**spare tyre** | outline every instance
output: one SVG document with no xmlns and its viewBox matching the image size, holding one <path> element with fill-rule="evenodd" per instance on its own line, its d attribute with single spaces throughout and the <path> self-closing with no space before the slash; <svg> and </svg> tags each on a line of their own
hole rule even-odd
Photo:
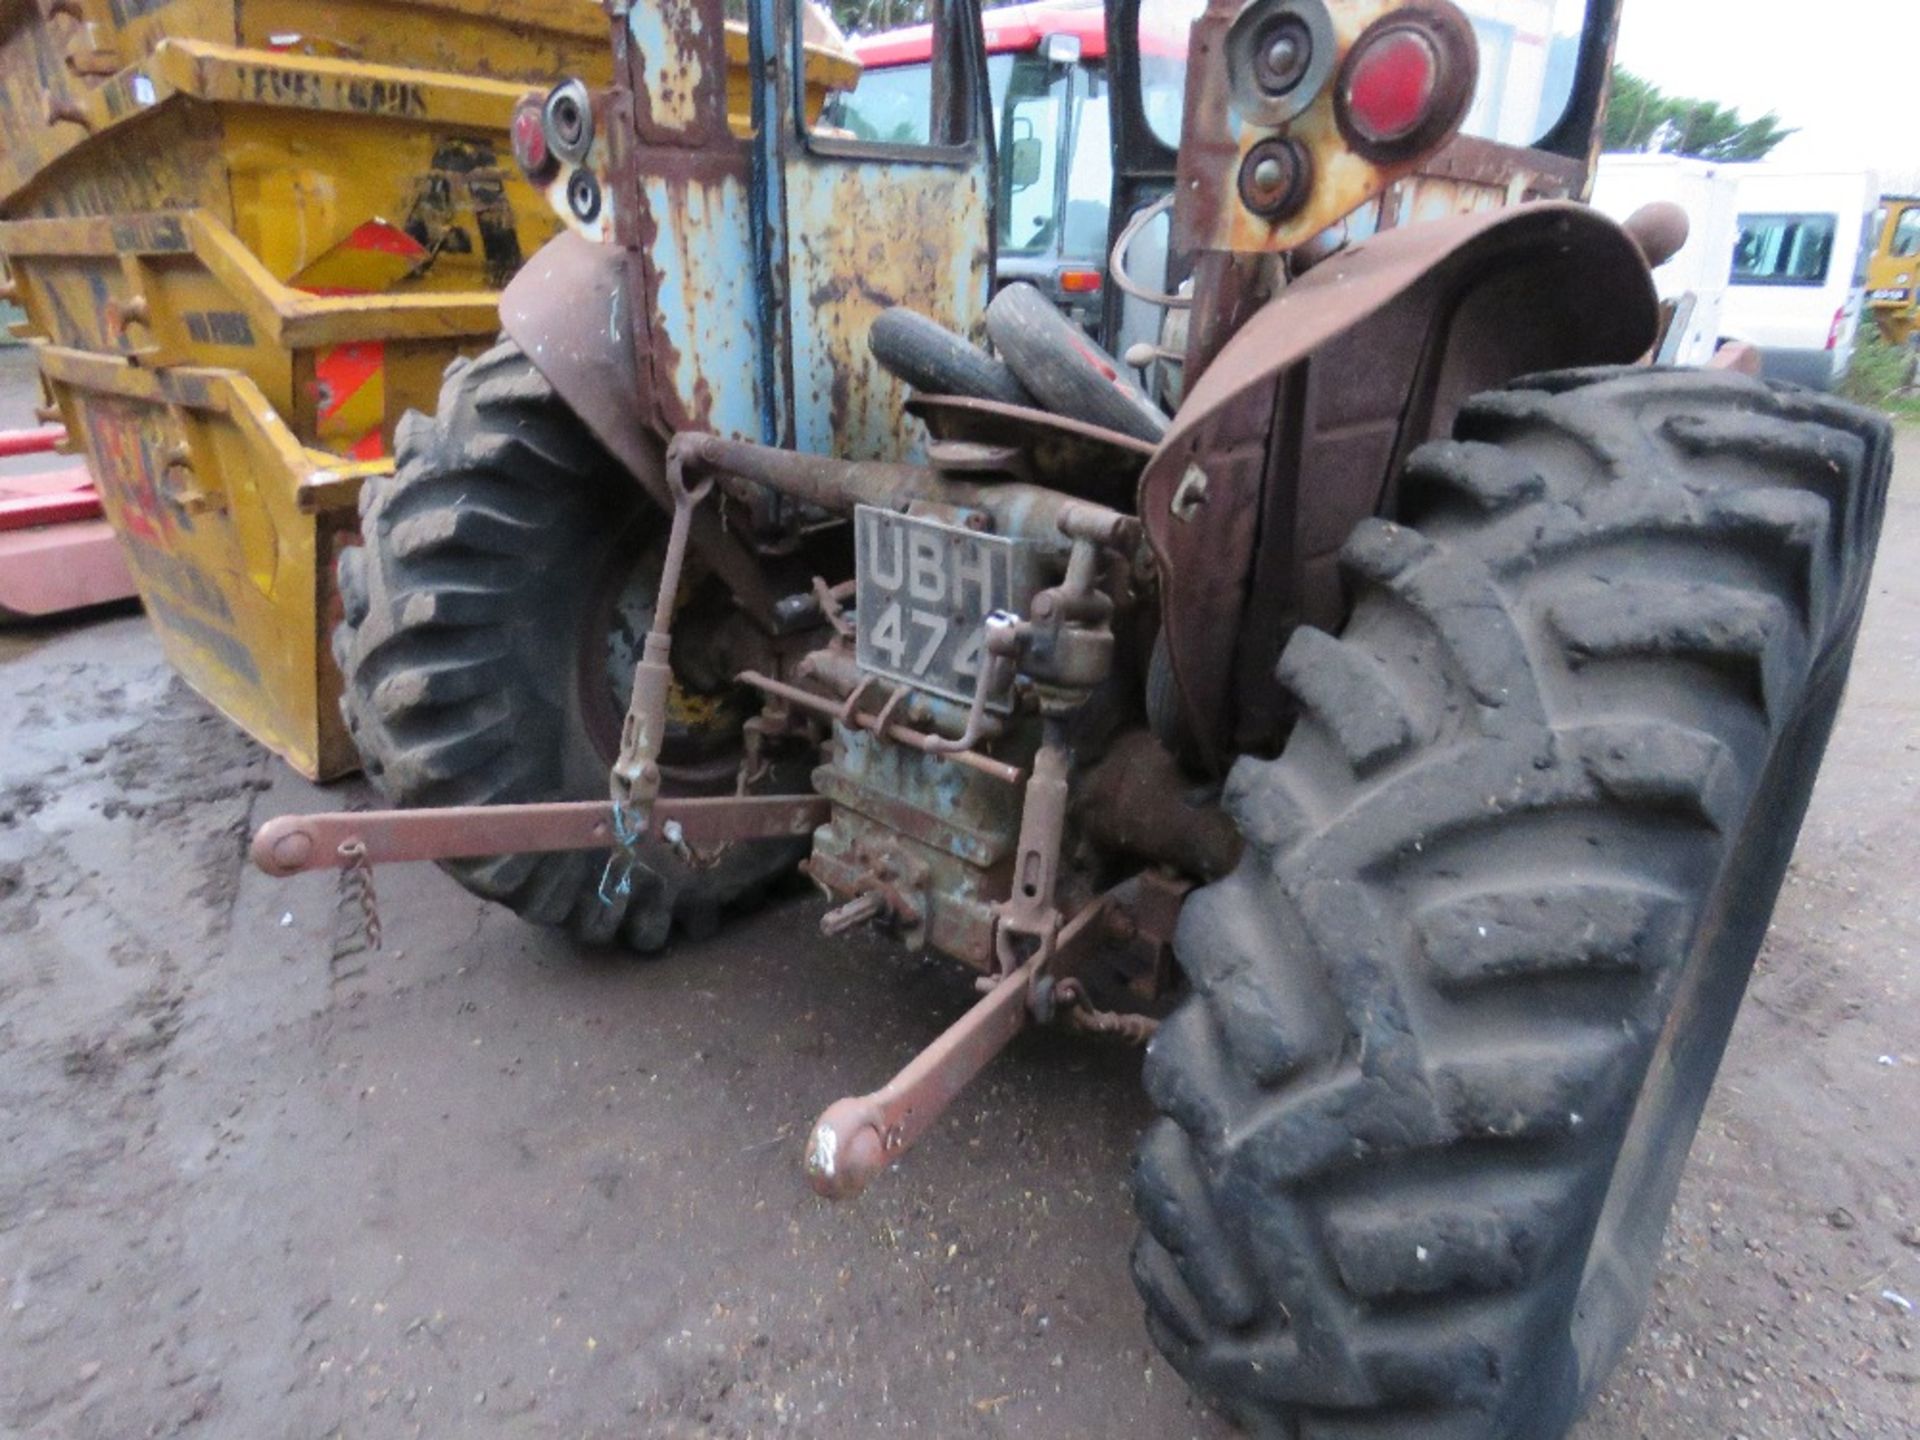
<svg viewBox="0 0 1920 1440">
<path fill-rule="evenodd" d="M 1049 410 L 1066 417 L 1097 425 L 1154 443 L 1166 433 L 1167 418 L 1125 375 L 1119 363 L 1033 285 L 1017 281 L 1004 287 L 988 306 L 987 327 L 994 346 L 1021 383 Z"/>
</svg>

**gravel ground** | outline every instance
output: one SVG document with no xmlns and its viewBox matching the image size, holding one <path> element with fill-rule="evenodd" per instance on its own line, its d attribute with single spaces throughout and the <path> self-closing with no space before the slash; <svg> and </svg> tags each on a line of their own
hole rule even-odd
<svg viewBox="0 0 1920 1440">
<path fill-rule="evenodd" d="M 579 952 L 472 900 L 429 868 L 379 873 L 387 949 L 359 949 L 353 909 L 328 876 L 276 884 L 242 867 L 244 836 L 267 815 L 358 802 L 358 788 L 305 786 L 170 678 L 137 615 L 0 635 L 0 1436 L 234 1436 L 1224 1436 L 1150 1350 L 1126 1273 L 1128 1152 L 1144 1118 L 1135 1055 L 1046 1036 L 1019 1042 L 895 1173 L 850 1208 L 815 1201 L 798 1172 L 800 1139 L 824 1102 L 881 1080 L 967 1003 L 965 979 L 876 943 L 817 940 L 818 903 L 801 896 L 654 963 Z M 1904 1436 L 1920 1414 L 1920 1316 L 1889 1295 L 1920 1300 L 1920 923 L 1913 856 L 1920 833 L 1920 435 L 1909 434 L 1851 696 L 1684 1187 L 1647 1326 L 1578 1438 Z"/>
</svg>

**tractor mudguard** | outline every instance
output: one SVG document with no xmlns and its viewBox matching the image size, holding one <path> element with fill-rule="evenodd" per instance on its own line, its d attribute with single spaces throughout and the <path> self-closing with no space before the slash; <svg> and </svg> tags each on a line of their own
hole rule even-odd
<svg viewBox="0 0 1920 1440">
<path fill-rule="evenodd" d="M 636 368 L 627 254 L 620 246 L 598 243 L 567 229 L 546 244 L 523 266 L 501 294 L 500 323 L 573 414 L 654 501 L 670 514 L 673 505 L 665 477 L 665 438 L 647 424 L 650 408 L 644 402 Z M 746 613 L 770 627 L 773 599 L 756 556 L 736 537 L 722 527 L 716 507 L 696 511 L 688 542 L 696 553 L 721 577 Z"/>
<path fill-rule="evenodd" d="M 1234 754 L 1267 749 L 1279 739 L 1287 711 L 1273 672 L 1286 639 L 1301 623 L 1336 629 L 1346 605 L 1338 567 L 1339 551 L 1359 520 L 1393 510 L 1393 479 L 1414 447 L 1448 432 L 1464 399 L 1533 372 L 1632 362 L 1655 343 L 1658 302 L 1647 267 L 1632 239 L 1614 222 L 1578 204 L 1547 202 L 1390 230 L 1332 256 L 1281 292 L 1235 334 L 1197 380 L 1139 486 L 1140 513 L 1161 570 L 1165 639 L 1188 733 L 1216 769 Z"/>
</svg>

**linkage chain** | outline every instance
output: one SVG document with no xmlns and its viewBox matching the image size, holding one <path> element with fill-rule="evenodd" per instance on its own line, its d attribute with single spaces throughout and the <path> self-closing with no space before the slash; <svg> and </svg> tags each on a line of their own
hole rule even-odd
<svg viewBox="0 0 1920 1440">
<path fill-rule="evenodd" d="M 346 862 L 341 871 L 341 888 L 356 902 L 361 914 L 361 927 L 368 948 L 376 951 L 382 949 L 382 927 L 378 908 L 373 869 L 364 843 L 358 840 L 344 842 L 339 848 L 339 856 Z"/>
</svg>

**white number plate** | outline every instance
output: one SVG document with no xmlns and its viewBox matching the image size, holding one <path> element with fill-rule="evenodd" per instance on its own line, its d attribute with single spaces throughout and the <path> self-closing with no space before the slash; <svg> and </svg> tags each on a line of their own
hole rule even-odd
<svg viewBox="0 0 1920 1440">
<path fill-rule="evenodd" d="M 855 510 L 857 662 L 861 669 L 906 682 L 916 688 L 966 704 L 972 700 L 983 660 L 984 620 L 992 610 L 1022 610 L 1036 589 L 1031 547 L 1003 538 L 861 505 Z M 993 708 L 1005 709 L 1005 697 L 996 697 Z"/>
</svg>

